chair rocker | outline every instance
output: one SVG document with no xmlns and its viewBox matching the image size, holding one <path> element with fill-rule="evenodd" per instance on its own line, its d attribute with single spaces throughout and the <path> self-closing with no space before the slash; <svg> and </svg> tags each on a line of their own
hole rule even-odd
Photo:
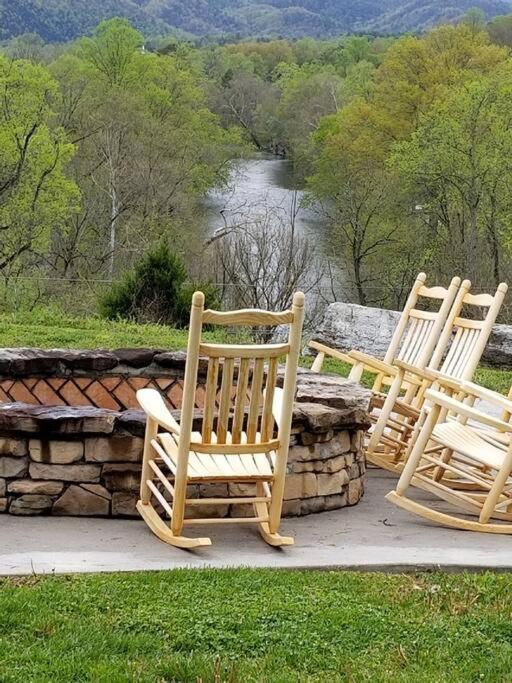
<svg viewBox="0 0 512 683">
<path fill-rule="evenodd" d="M 264 540 L 272 546 L 292 545 L 293 539 L 279 534 L 296 380 L 304 313 L 304 294 L 295 293 L 291 310 L 280 313 L 252 310 L 225 312 L 204 310 L 204 294 L 197 292 L 193 295 L 180 423 L 173 418 L 160 394 L 155 389 L 142 389 L 136 395 L 147 416 L 140 497 L 136 507 L 152 531 L 163 541 L 180 548 L 195 548 L 212 544 L 209 538 L 183 536 L 184 527 L 191 525 L 227 523 L 256 523 Z M 239 326 L 289 326 L 288 342 L 279 344 L 235 345 L 202 343 L 202 325 Z M 189 485 L 216 484 L 251 484 L 255 494 L 226 498 L 195 498 L 189 495 Z M 220 518 L 188 517 L 186 512 L 199 505 L 225 505 L 246 504 L 253 506 L 254 517 Z M 200 356 L 207 359 L 207 371 L 201 431 L 193 431 L 194 409 Z M 286 357 L 283 388 L 277 387 L 278 359 Z M 170 520 L 164 521 L 157 510 L 158 505 Z"/>
</svg>

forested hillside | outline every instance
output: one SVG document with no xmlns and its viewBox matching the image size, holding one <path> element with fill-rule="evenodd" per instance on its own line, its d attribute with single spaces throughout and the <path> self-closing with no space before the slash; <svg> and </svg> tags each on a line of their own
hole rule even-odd
<svg viewBox="0 0 512 683">
<path fill-rule="evenodd" d="M 74 0 L 70 3 L 66 0 L 0 0 L 0 35 L 5 39 L 24 33 L 37 33 L 46 41 L 63 42 L 89 33 L 100 20 L 115 16 L 125 17 L 146 34 L 152 36 L 168 34 L 178 29 L 197 36 L 222 34 L 241 37 L 268 37 L 281 35 L 286 37 L 315 36 L 333 36 L 341 33 L 373 31 L 396 34 L 405 31 L 420 31 L 440 22 L 460 19 L 472 7 L 479 7 L 490 17 L 507 13 L 511 7 L 510 0 L 382 0 L 270 0 L 261 3 L 255 0 Z"/>
</svg>

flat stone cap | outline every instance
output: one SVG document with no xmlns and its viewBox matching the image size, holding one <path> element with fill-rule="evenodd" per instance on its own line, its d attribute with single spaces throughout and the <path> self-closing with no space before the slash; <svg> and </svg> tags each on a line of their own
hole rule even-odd
<svg viewBox="0 0 512 683">
<path fill-rule="evenodd" d="M 185 352 L 163 352 L 157 349 L 120 349 L 116 351 L 92 350 L 87 351 L 60 349 L 46 350 L 21 348 L 17 349 L 3 349 L 0 355 L 0 375 L 13 379 L 18 377 L 37 376 L 51 377 L 90 374 L 108 374 L 113 371 L 122 375 L 127 366 L 134 368 L 145 367 L 144 375 L 158 377 L 161 368 L 170 368 L 179 373 L 184 373 L 186 358 Z M 334 375 L 313 373 L 311 370 L 300 368 L 298 372 L 293 424 L 295 428 L 300 428 L 318 432 L 331 430 L 354 429 L 367 429 L 370 424 L 368 412 L 371 400 L 371 392 L 357 383 Z M 48 435 L 89 433 L 94 434 L 109 434 L 119 431 L 140 435 L 144 432 L 145 417 L 142 411 L 132 410 L 121 412 L 101 408 L 72 406 L 44 406 L 19 403 L 0 404 L 0 433 L 18 432 Z M 282 384 L 284 377 L 284 367 L 279 367 L 278 384 Z M 200 420 L 202 413 L 197 410 L 196 421 Z M 178 418 L 180 411 L 174 411 Z"/>
</svg>

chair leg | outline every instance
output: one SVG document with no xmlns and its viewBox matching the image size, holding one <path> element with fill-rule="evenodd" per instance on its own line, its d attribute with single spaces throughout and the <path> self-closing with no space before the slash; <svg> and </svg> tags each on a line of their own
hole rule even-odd
<svg viewBox="0 0 512 683">
<path fill-rule="evenodd" d="M 136 506 L 138 511 L 152 532 L 161 540 L 173 546 L 185 549 L 192 549 L 211 545 L 211 541 L 209 537 L 197 538 L 192 538 L 173 534 L 170 528 L 161 518 L 155 510 L 151 503 L 144 504 L 140 499 Z"/>
<path fill-rule="evenodd" d="M 277 547 L 294 544 L 294 539 L 291 537 L 281 536 L 277 531 L 271 532 L 269 522 L 259 522 L 258 525 L 259 531 L 263 539 L 270 545 L 274 547 Z M 263 502 L 254 502 L 254 507 L 255 513 L 257 517 L 268 517 L 269 513 L 269 507 L 267 503 Z M 257 496 L 263 496 L 265 492 L 263 484 L 259 482 L 256 486 Z"/>
<path fill-rule="evenodd" d="M 487 523 L 489 519 L 493 514 L 496 505 L 499 501 L 499 498 L 505 487 L 512 468 L 512 446 L 509 446 L 508 452 L 501 467 L 496 476 L 493 484 L 482 507 L 479 519 L 481 523 Z"/>
<path fill-rule="evenodd" d="M 321 372 L 325 356 L 325 353 L 319 351 L 316 356 L 311 367 L 312 372 L 319 373 Z"/>
<path fill-rule="evenodd" d="M 434 404 L 427 419 L 418 435 L 411 452 L 409 454 L 396 488 L 396 494 L 399 496 L 403 495 L 409 486 L 421 460 L 425 449 L 430 439 L 435 426 L 437 422 L 440 411 L 440 407 Z"/>
<path fill-rule="evenodd" d="M 376 450 L 381 440 L 383 434 L 386 427 L 388 418 L 391 414 L 399 394 L 402 381 L 402 373 L 401 370 L 393 382 L 389 389 L 388 394 L 381 409 L 379 417 L 371 434 L 367 449 L 367 457 L 371 458 Z"/>
</svg>

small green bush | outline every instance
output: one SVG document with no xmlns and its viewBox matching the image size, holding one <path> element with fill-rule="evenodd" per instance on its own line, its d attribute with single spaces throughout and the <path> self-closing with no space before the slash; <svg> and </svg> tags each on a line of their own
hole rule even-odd
<svg viewBox="0 0 512 683">
<path fill-rule="evenodd" d="M 121 282 L 115 285 L 101 297 L 99 302 L 101 315 L 109 320 L 126 319 L 138 322 L 155 322 L 182 327 L 188 323 L 192 293 L 198 289 L 204 292 L 207 307 L 218 307 L 218 293 L 213 283 L 187 283 L 187 271 L 182 259 L 171 251 L 166 244 L 160 244 L 141 259 L 134 269 L 126 274 Z"/>
</svg>

